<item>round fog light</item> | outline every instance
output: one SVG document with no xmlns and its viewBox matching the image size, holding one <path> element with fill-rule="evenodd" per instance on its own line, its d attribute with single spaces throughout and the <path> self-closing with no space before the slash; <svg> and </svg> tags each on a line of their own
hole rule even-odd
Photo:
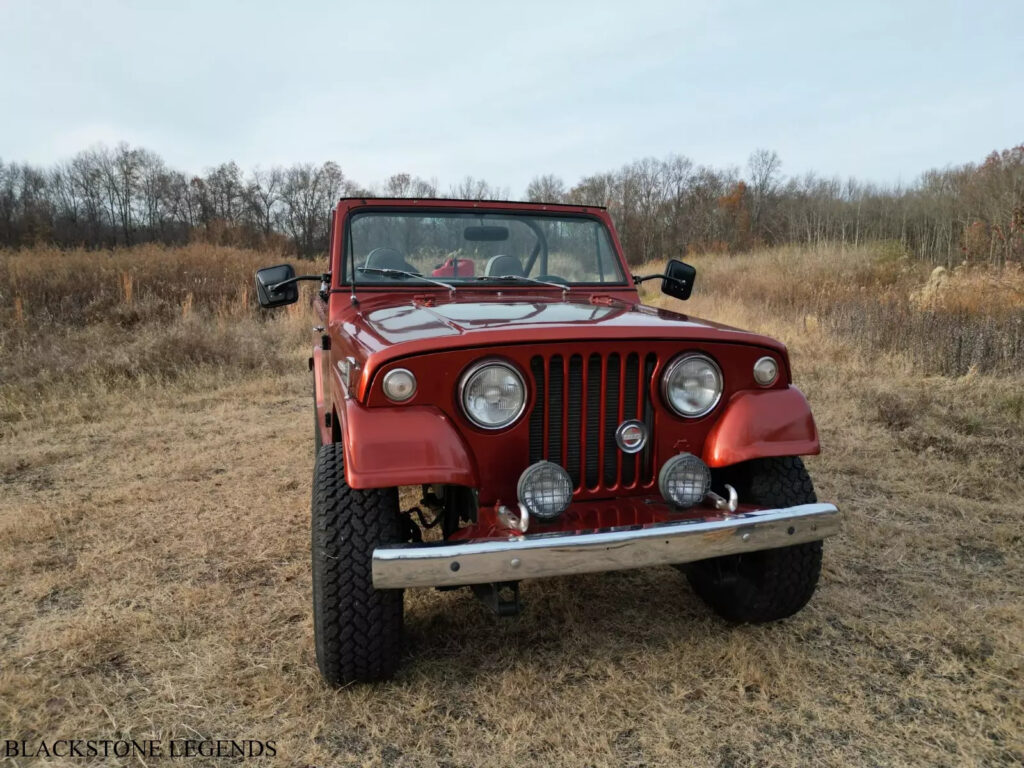
<svg viewBox="0 0 1024 768">
<path fill-rule="evenodd" d="M 710 489 L 711 483 L 710 470 L 702 460 L 690 453 L 681 453 L 669 459 L 663 466 L 658 477 L 659 489 L 666 500 L 681 508 L 693 507 L 701 501 Z"/>
<path fill-rule="evenodd" d="M 414 375 L 406 369 L 399 368 L 388 372 L 384 377 L 382 384 L 385 395 L 391 400 L 397 402 L 403 402 L 409 400 L 416 393 L 417 383 Z"/>
<path fill-rule="evenodd" d="M 519 478 L 517 488 L 517 495 L 530 514 L 542 520 L 550 520 L 555 518 L 568 508 L 572 498 L 573 487 L 570 475 L 561 467 L 549 461 L 540 461 L 528 467 Z"/>
<path fill-rule="evenodd" d="M 771 357 L 765 356 L 757 360 L 753 368 L 753 375 L 758 384 L 762 386 L 769 386 L 776 381 L 778 374 L 778 366 L 775 360 Z"/>
</svg>

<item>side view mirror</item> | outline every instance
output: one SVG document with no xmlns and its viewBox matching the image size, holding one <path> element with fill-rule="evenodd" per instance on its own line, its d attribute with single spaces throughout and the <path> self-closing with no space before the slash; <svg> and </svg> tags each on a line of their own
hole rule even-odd
<svg viewBox="0 0 1024 768">
<path fill-rule="evenodd" d="M 294 268 L 289 264 L 283 264 L 261 269 L 256 272 L 255 280 L 259 304 L 264 308 L 272 308 L 295 303 L 298 299 L 298 284 L 294 281 L 295 275 Z"/>
<path fill-rule="evenodd" d="M 672 258 L 668 263 L 662 283 L 662 293 L 681 300 L 687 300 L 691 295 L 696 275 L 696 267 Z"/>
</svg>

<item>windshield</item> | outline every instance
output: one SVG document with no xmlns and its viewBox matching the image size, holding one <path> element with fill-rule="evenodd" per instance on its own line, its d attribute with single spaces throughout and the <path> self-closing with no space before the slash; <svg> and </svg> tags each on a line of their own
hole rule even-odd
<svg viewBox="0 0 1024 768">
<path fill-rule="evenodd" d="M 441 282 L 455 286 L 498 284 L 543 287 L 625 282 L 606 228 L 599 220 L 581 216 L 557 216 L 522 214 L 410 212 L 365 212 L 352 215 L 346 236 L 344 282 L 355 280 L 356 285 L 405 285 L 420 287 Z"/>
</svg>

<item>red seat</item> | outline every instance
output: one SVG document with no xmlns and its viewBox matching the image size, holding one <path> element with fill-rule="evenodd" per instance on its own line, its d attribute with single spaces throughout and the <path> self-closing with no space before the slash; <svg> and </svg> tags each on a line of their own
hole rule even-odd
<svg viewBox="0 0 1024 768">
<path fill-rule="evenodd" d="M 472 259 L 464 258 L 457 259 L 457 265 L 455 257 L 450 257 L 439 267 L 432 272 L 432 277 L 470 277 L 475 275 L 475 263 Z"/>
</svg>

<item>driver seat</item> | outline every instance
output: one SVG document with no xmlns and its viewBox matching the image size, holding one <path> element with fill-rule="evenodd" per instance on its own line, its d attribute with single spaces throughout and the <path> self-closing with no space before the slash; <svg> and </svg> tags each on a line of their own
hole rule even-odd
<svg viewBox="0 0 1024 768">
<path fill-rule="evenodd" d="M 522 277 L 526 276 L 524 269 L 518 258 L 512 256 L 499 254 L 492 257 L 488 260 L 485 269 L 485 276 L 496 277 L 507 275 L 513 275 Z"/>
<path fill-rule="evenodd" d="M 367 256 L 363 266 L 369 268 L 398 270 L 416 273 L 416 268 L 408 263 L 401 252 L 396 249 L 388 247 L 377 247 L 370 251 Z"/>
</svg>

